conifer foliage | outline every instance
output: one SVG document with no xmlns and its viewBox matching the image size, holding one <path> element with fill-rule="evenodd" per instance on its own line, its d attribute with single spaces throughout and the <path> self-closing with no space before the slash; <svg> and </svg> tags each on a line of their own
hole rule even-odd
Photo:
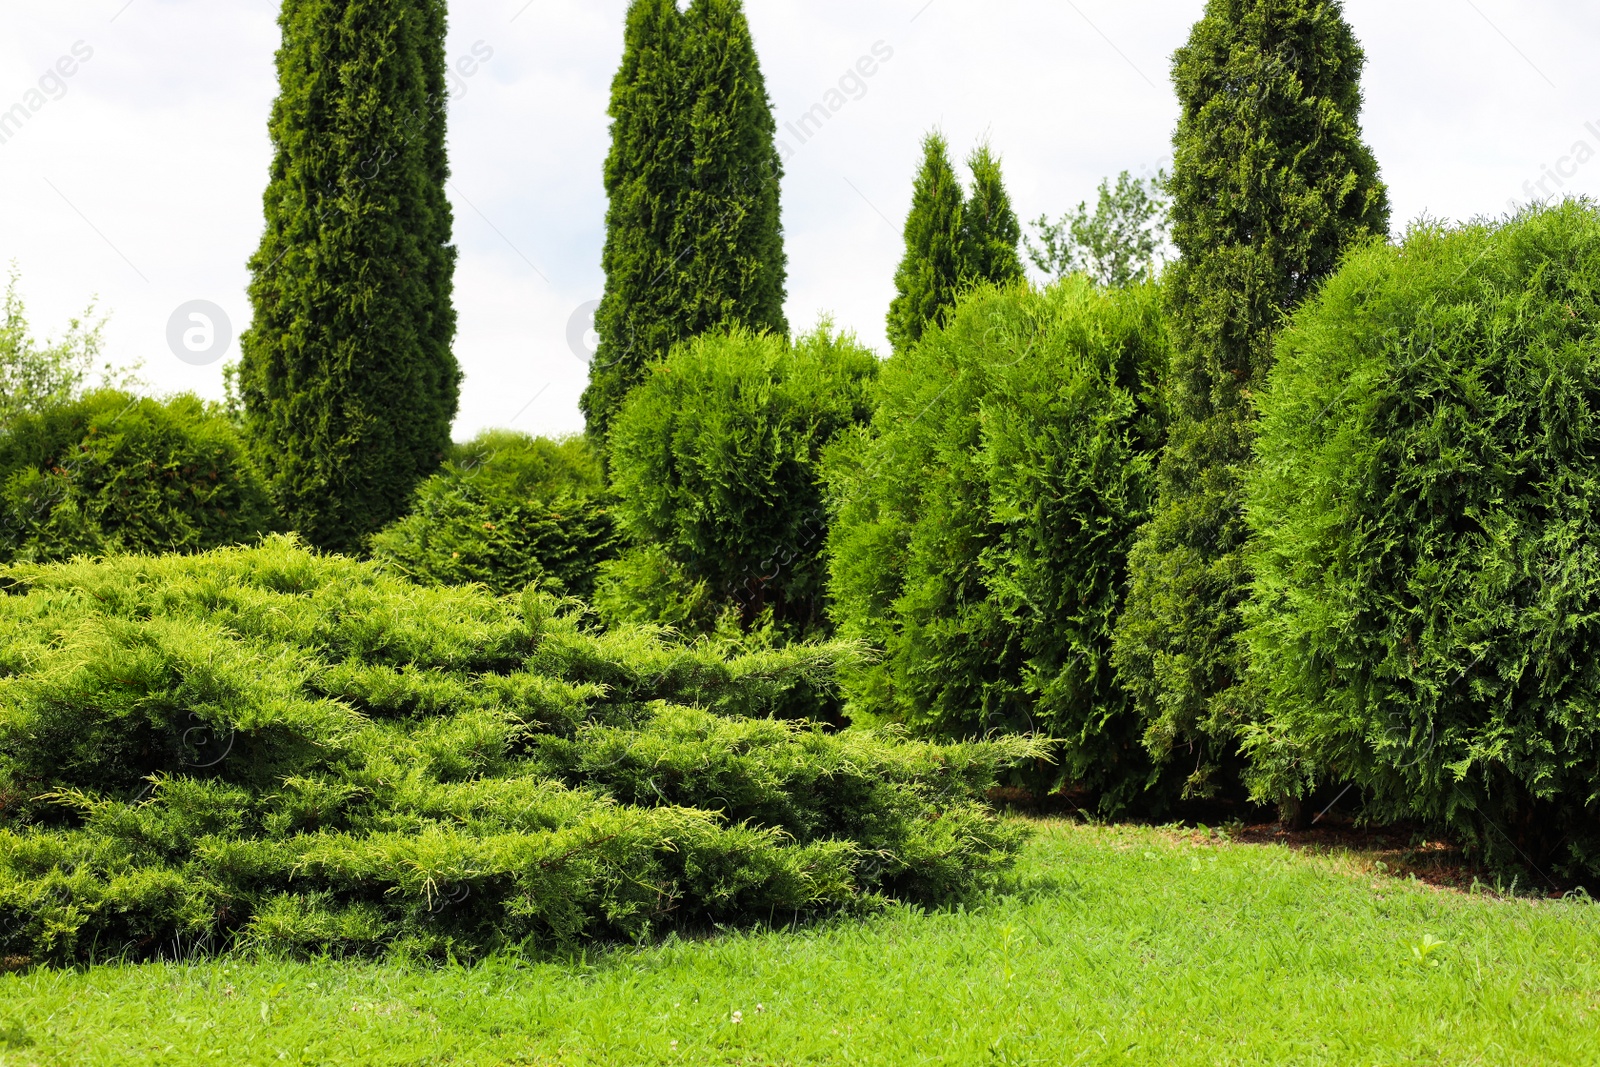
<svg viewBox="0 0 1600 1067">
<path fill-rule="evenodd" d="M 735 327 L 787 334 L 783 310 L 787 271 L 782 241 L 779 195 L 782 168 L 774 140 L 775 124 L 741 0 L 697 0 L 683 13 L 672 0 L 634 0 L 627 17 L 624 57 L 611 91 L 612 147 L 604 171 L 609 204 L 603 264 L 607 286 L 595 319 L 600 342 L 581 403 L 591 435 L 602 440 L 628 391 L 641 379 L 645 365 L 666 355 L 677 342 L 714 329 Z"/>
<path fill-rule="evenodd" d="M 243 339 L 240 388 L 251 433 L 277 504 L 292 527 L 322 549 L 351 550 L 400 512 L 417 482 L 437 468 L 449 444 L 461 375 L 451 349 L 454 336 L 452 214 L 446 196 L 444 0 L 285 0 L 280 19 L 284 39 L 277 58 L 281 91 L 269 123 L 275 154 L 265 198 L 266 230 L 251 264 L 254 323 Z"/>
<path fill-rule="evenodd" d="M 1127 551 L 1151 507 L 1161 438 L 1158 383 L 1169 354 L 1155 285 L 1102 289 L 1077 276 L 1041 292 L 1024 285 L 974 287 L 922 340 L 884 363 L 872 425 L 840 434 L 825 454 L 831 607 L 840 634 L 882 651 L 843 679 L 850 710 L 906 723 L 915 731 L 954 737 L 1029 732 L 1058 739 L 1060 760 L 1036 786 L 1068 782 L 1098 792 L 1101 810 L 1114 813 L 1141 802 L 1153 767 L 1139 743 L 1140 723 L 1110 670 L 1110 634 L 1124 595 Z"/>
<path fill-rule="evenodd" d="M 897 352 L 916 342 L 943 309 L 953 305 L 961 282 L 963 254 L 962 214 L 963 202 L 959 183 L 948 156 L 948 147 L 944 138 L 935 132 L 924 140 L 924 161 L 915 183 L 911 210 L 905 225 L 905 255 L 895 277 L 897 294 L 888 314 L 888 338 Z"/>
<path fill-rule="evenodd" d="M 981 145 L 970 157 L 968 165 L 973 177 L 971 192 L 963 211 L 963 237 L 965 268 L 971 278 L 1004 286 L 1025 276 L 1018 249 L 1021 238 L 1021 227 L 1003 183 L 999 161 L 987 145 Z"/>
<path fill-rule="evenodd" d="M 500 599 L 479 588 L 422 588 L 369 563 L 313 553 L 276 537 L 257 547 L 191 555 L 0 567 L 0 815 L 0 955 L 10 966 L 246 948 L 302 955 L 377 955 L 394 946 L 441 959 L 468 959 L 506 946 L 642 939 L 663 931 L 826 911 L 895 899 L 934 904 L 990 887 L 1015 855 L 1026 831 L 988 811 L 981 800 L 1005 768 L 1039 758 L 1041 745 L 1019 738 L 956 746 L 913 742 L 898 730 L 853 730 L 839 736 L 775 715 L 795 689 L 818 687 L 856 651 L 843 644 L 810 644 L 730 656 L 724 647 L 672 645 L 648 628 L 592 634 L 565 602 L 535 590 Z"/>
<path fill-rule="evenodd" d="M 1264 385 L 1275 328 L 1337 265 L 1342 253 L 1370 238 L 1387 235 L 1389 205 L 1374 157 L 1361 139 L 1359 78 L 1365 58 L 1337 2 L 1326 0 L 1209 0 L 1205 14 L 1175 58 L 1174 76 L 1182 109 L 1174 142 L 1173 239 L 1183 258 L 1170 270 L 1168 300 L 1175 352 L 1169 390 L 1171 426 L 1160 474 L 1159 505 L 1130 558 L 1132 589 L 1117 637 L 1116 662 L 1148 722 L 1146 741 L 1159 758 L 1176 754 L 1197 767 L 1190 788 L 1203 791 L 1247 705 L 1238 684 L 1243 666 L 1238 611 L 1248 584 L 1241 482 L 1251 453 L 1253 395 Z"/>
<path fill-rule="evenodd" d="M 1600 436 L 1600 208 L 1575 201 L 1496 224 L 1416 225 L 1399 246 L 1375 246 L 1354 254 L 1282 334 L 1258 426 L 1258 465 L 1247 481 L 1254 594 L 1246 613 L 1251 677 L 1263 708 L 1246 732 L 1253 787 L 1267 800 L 1348 782 L 1360 788 L 1366 815 L 1378 820 L 1412 819 L 1443 827 L 1496 866 L 1527 865 L 1589 881 L 1600 873 L 1600 825 L 1594 804 L 1600 780 L 1600 542 L 1600 483 L 1594 463 Z"/>
<path fill-rule="evenodd" d="M 968 161 L 974 178 L 970 197 L 965 199 L 948 155 L 948 144 L 939 133 L 930 133 L 924 141 L 924 161 L 914 186 L 912 206 L 904 229 L 906 250 L 895 279 L 897 292 L 888 316 L 888 337 L 896 352 L 911 346 L 954 305 L 962 287 L 977 281 L 1004 285 L 1024 277 L 1018 247 L 1021 236 L 1020 225 L 1003 184 L 999 162 L 987 146 L 980 146 Z"/>
</svg>

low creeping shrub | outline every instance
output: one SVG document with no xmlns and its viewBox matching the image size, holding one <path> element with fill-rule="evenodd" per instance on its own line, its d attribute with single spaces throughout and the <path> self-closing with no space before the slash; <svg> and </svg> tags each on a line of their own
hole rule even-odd
<svg viewBox="0 0 1600 1067">
<path fill-rule="evenodd" d="M 933 903 L 981 886 L 1010 863 L 1021 833 L 981 804 L 1007 766 L 1041 756 L 1033 741 L 944 746 L 916 742 L 896 729 L 829 732 L 806 720 L 776 718 L 796 689 L 821 687 L 859 652 L 844 642 L 739 651 L 707 641 L 686 647 L 647 627 L 586 631 L 572 605 L 537 589 L 499 599 L 476 587 L 418 587 L 371 563 L 314 555 L 287 537 L 194 557 L 135 557 L 0 569 L 0 954 L 60 963 L 121 954 L 132 958 L 245 946 L 290 953 L 376 953 L 396 948 L 468 957 L 511 942 L 646 938 L 668 927 L 753 921 L 860 905 L 881 896 Z"/>
</svg>

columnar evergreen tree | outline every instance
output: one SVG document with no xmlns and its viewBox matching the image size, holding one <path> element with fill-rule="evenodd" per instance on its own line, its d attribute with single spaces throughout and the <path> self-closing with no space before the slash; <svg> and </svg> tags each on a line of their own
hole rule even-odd
<svg viewBox="0 0 1600 1067">
<path fill-rule="evenodd" d="M 943 309 L 953 306 L 964 275 L 963 195 L 959 182 L 949 160 L 946 140 L 937 133 L 930 133 L 924 141 L 924 161 L 914 185 L 912 205 L 904 230 L 906 250 L 895 279 L 897 293 L 888 315 L 888 338 L 897 352 L 919 340 L 927 327 L 936 321 Z"/>
<path fill-rule="evenodd" d="M 741 0 L 695 0 L 687 13 L 690 35 L 691 85 L 695 93 L 689 132 L 693 153 L 691 179 L 681 204 L 681 230 L 694 249 L 686 261 L 689 280 L 686 335 L 737 327 L 787 336 L 788 326 L 784 311 L 787 271 L 780 212 L 781 161 L 775 144 L 776 125 Z"/>
<path fill-rule="evenodd" d="M 1168 389 L 1172 425 L 1160 472 L 1159 503 L 1130 558 L 1131 591 L 1116 639 L 1116 666 L 1147 721 L 1146 742 L 1158 758 L 1180 758 L 1196 767 L 1188 788 L 1203 793 L 1231 758 L 1233 731 L 1250 706 L 1241 684 L 1243 660 L 1238 609 L 1248 590 L 1241 478 L 1251 455 L 1254 394 L 1266 381 L 1274 332 L 1284 316 L 1335 268 L 1344 250 L 1388 231 L 1388 196 L 1358 123 L 1363 53 L 1336 0 L 1212 0 L 1173 64 L 1182 115 L 1174 138 L 1173 239 L 1183 258 L 1170 270 L 1168 296 L 1175 354 Z"/>
<path fill-rule="evenodd" d="M 1026 276 L 1019 252 L 1021 227 L 1003 182 L 999 162 L 987 145 L 981 145 L 971 156 L 968 164 L 973 176 L 971 192 L 963 212 L 964 259 L 967 273 L 971 279 L 1005 285 Z"/>
<path fill-rule="evenodd" d="M 1019 251 L 1021 228 L 1003 183 L 999 162 L 986 144 L 977 148 L 967 162 L 973 176 L 970 198 L 965 200 L 948 155 L 948 145 L 940 134 L 932 133 L 924 141 L 925 160 L 915 183 L 912 207 L 905 226 L 906 253 L 896 275 L 897 294 L 888 316 L 888 337 L 897 352 L 911 345 L 952 306 L 963 285 L 984 282 L 1005 285 L 1025 277 Z"/>
<path fill-rule="evenodd" d="M 787 334 L 784 312 L 786 272 L 779 207 L 781 170 L 770 103 L 740 0 L 697 0 L 681 14 L 673 0 L 634 0 L 626 20 L 624 57 L 611 89 L 612 147 L 604 171 L 608 196 L 607 239 L 602 259 L 607 286 L 595 319 L 600 342 L 581 404 L 591 434 L 602 440 L 629 389 L 641 379 L 645 365 L 666 355 L 677 342 L 710 330 L 735 326 Z"/>
<path fill-rule="evenodd" d="M 452 217 L 446 194 L 445 0 L 284 0 L 277 63 L 281 90 L 269 124 L 275 154 L 264 202 L 267 228 L 251 264 L 254 323 L 243 338 L 240 389 L 253 442 L 284 518 L 313 543 L 326 549 L 351 550 L 403 509 L 415 484 L 440 464 L 457 407 L 460 370 L 451 351 L 456 322 L 451 298 L 455 251 L 450 242 Z"/>
</svg>

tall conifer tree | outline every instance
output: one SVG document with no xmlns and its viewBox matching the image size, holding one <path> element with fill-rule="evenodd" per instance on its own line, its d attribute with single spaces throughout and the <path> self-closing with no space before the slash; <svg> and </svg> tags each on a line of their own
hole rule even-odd
<svg viewBox="0 0 1600 1067">
<path fill-rule="evenodd" d="M 446 197 L 445 0 L 284 0 L 280 16 L 283 39 L 276 60 L 281 89 L 269 125 L 275 152 L 264 200 L 266 228 L 251 267 L 252 326 L 243 337 L 240 388 L 252 437 L 282 513 L 310 542 L 327 549 L 351 551 L 403 509 L 415 484 L 441 463 L 457 407 L 460 372 L 454 356 L 452 213 Z"/>
<path fill-rule="evenodd" d="M 1250 395 L 1263 387 L 1270 365 L 1273 336 L 1284 315 L 1312 291 L 1353 244 L 1388 234 L 1388 196 L 1358 123 L 1364 55 L 1336 0 L 1209 0 L 1205 14 L 1174 58 L 1174 77 L 1182 110 L 1174 140 L 1173 239 L 1182 257 L 1168 273 L 1168 299 L 1175 354 L 1168 387 L 1171 424 L 1160 471 L 1157 509 L 1130 557 L 1131 590 L 1116 638 L 1115 663 L 1147 721 L 1146 742 L 1158 758 L 1181 759 L 1196 769 L 1188 787 L 1204 793 L 1233 756 L 1232 733 L 1248 711 L 1238 611 L 1250 581 L 1241 550 L 1246 539 L 1241 480 L 1251 455 L 1254 414 Z"/>
<path fill-rule="evenodd" d="M 634 0 L 626 18 L 624 57 L 611 89 L 612 147 L 604 172 L 609 204 L 603 261 L 607 287 L 595 320 L 600 342 L 581 403 L 591 434 L 603 440 L 616 411 L 649 362 L 662 357 L 680 340 L 729 325 L 787 334 L 783 308 L 787 275 L 779 208 L 781 165 L 774 140 L 775 123 L 741 0 L 697 0 L 682 14 L 673 0 Z"/>
<path fill-rule="evenodd" d="M 973 280 L 1005 284 L 1022 279 L 1025 275 L 1019 249 L 1021 226 L 1003 183 L 1000 165 L 986 144 L 973 151 L 968 164 L 973 176 L 971 192 L 963 211 L 964 257 L 967 275 Z"/>
<path fill-rule="evenodd" d="M 788 336 L 785 308 L 787 268 L 780 213 L 781 162 L 775 142 L 776 124 L 741 0 L 695 0 L 687 12 L 694 102 L 689 132 L 693 153 L 691 180 L 681 205 L 683 231 L 695 248 L 688 260 L 693 303 L 688 309 L 686 332 L 691 335 L 735 325 L 754 331 Z"/>
<path fill-rule="evenodd" d="M 961 187 L 949 159 L 947 143 L 939 133 L 930 133 L 924 141 L 924 161 L 915 182 L 911 209 L 904 228 L 906 250 L 895 277 L 897 294 L 888 313 L 888 337 L 894 349 L 899 352 L 919 340 L 929 325 L 936 323 L 943 310 L 953 306 L 965 273 L 964 205 Z"/>
</svg>

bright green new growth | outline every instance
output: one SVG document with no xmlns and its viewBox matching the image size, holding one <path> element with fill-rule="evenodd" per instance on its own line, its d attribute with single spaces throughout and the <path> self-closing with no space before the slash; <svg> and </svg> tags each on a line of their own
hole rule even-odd
<svg viewBox="0 0 1600 1067">
<path fill-rule="evenodd" d="M 401 512 L 417 483 L 437 469 L 449 446 L 460 375 L 453 351 L 451 211 L 446 197 L 444 0 L 285 0 L 280 19 L 284 40 L 276 58 L 281 90 L 269 125 L 275 154 L 265 199 L 266 231 L 250 265 L 253 324 L 243 337 L 239 381 L 250 435 L 280 511 L 291 526 L 321 548 L 351 552 Z"/>
<path fill-rule="evenodd" d="M 1107 811 L 1126 807 L 1144 790 L 1152 767 L 1138 743 L 1140 726 L 1110 668 L 1109 637 L 1122 601 L 1127 549 L 1153 504 L 1155 459 L 1160 445 L 1159 377 L 1166 365 L 1167 345 L 1154 286 L 1104 291 L 1077 277 L 1040 294 L 1024 286 L 977 289 L 960 301 L 948 322 L 885 364 L 871 430 L 845 435 L 828 453 L 830 590 L 839 633 L 885 651 L 883 657 L 845 674 L 849 709 L 905 722 L 915 730 L 949 736 L 982 736 L 994 731 L 1043 734 L 1064 741 L 1063 779 L 1099 791 Z"/>
<path fill-rule="evenodd" d="M 1087 202 L 1081 202 L 1074 212 L 1053 223 L 1043 214 L 1032 224 L 1039 230 L 1040 246 L 1035 246 L 1030 238 L 1026 241 L 1029 257 L 1038 269 L 1057 279 L 1076 272 L 1086 274 L 1105 286 L 1119 286 L 1156 279 L 1167 240 L 1169 200 L 1163 188 L 1168 179 L 1163 172 L 1150 179 L 1135 179 L 1126 170 L 1118 176 L 1114 188 L 1108 178 L 1100 183 L 1095 211 L 1091 215 Z"/>
<path fill-rule="evenodd" d="M 1594 461 L 1600 446 L 1600 213 L 1592 203 L 1573 202 L 1496 226 L 1418 226 L 1399 248 L 1377 246 L 1353 256 L 1284 332 L 1257 429 L 1258 465 L 1248 483 L 1255 599 L 1247 609 L 1253 675 L 1264 695 L 1264 718 L 1247 733 L 1261 796 L 1298 795 L 1318 784 L 1349 781 L 1363 788 L 1373 817 L 1442 823 L 1496 863 L 1585 878 L 1600 873 L 1600 834 L 1592 807 L 1600 779 L 1600 533 L 1600 481 Z"/>
<path fill-rule="evenodd" d="M 1004 187 L 999 162 L 987 145 L 982 145 L 969 157 L 968 166 L 973 178 L 970 194 L 962 209 L 963 257 L 966 278 L 970 281 L 1005 286 L 1024 278 L 1024 270 L 1018 251 L 1021 228 L 1008 194 Z"/>
<path fill-rule="evenodd" d="M 623 61 L 611 88 L 612 147 L 606 162 L 607 237 L 602 259 L 607 285 L 595 320 L 600 342 L 581 403 L 591 436 L 603 442 L 629 390 L 642 379 L 646 365 L 665 356 L 679 342 L 705 332 L 736 326 L 785 335 L 789 331 L 783 310 L 787 268 L 782 239 L 779 192 L 782 169 L 774 139 L 776 126 L 740 0 L 697 0 L 682 14 L 673 0 L 634 0 L 627 17 Z"/>
<path fill-rule="evenodd" d="M 418 487 L 410 513 L 373 536 L 370 554 L 388 567 L 415 579 L 432 584 L 480 583 L 496 594 L 517 593 L 532 583 L 558 595 L 592 598 L 597 567 L 614 556 L 619 538 L 598 455 L 586 437 L 554 441 L 513 432 L 490 430 L 465 445 L 454 446 L 444 468 Z"/>
<path fill-rule="evenodd" d="M 1326 0 L 1212 0 L 1173 64 L 1182 113 L 1174 140 L 1172 237 L 1182 257 L 1166 274 L 1174 352 L 1169 384 L 1170 435 L 1160 466 L 1159 506 L 1131 554 L 1131 593 L 1116 635 L 1115 662 L 1148 725 L 1146 742 L 1159 761 L 1178 760 L 1195 769 L 1187 788 L 1200 793 L 1216 787 L 1218 771 L 1234 767 L 1235 734 L 1248 713 L 1238 611 L 1249 591 L 1242 495 L 1253 433 L 1252 396 L 1263 388 L 1271 362 L 1271 339 L 1283 315 L 1311 293 L 1347 250 L 1388 233 L 1388 199 L 1372 155 L 1361 139 L 1359 75 L 1365 58 L 1337 3 Z"/>
<path fill-rule="evenodd" d="M 78 400 L 52 404 L 39 413 L 20 415 L 0 438 L 0 562 L 19 560 L 48 561 L 113 552 L 193 552 L 249 541 L 276 525 L 264 484 L 237 430 L 219 409 L 187 394 L 164 401 L 137 398 L 115 390 L 100 390 Z"/>
<path fill-rule="evenodd" d="M 751 921 L 847 906 L 876 894 L 932 902 L 981 884 L 1011 860 L 1022 834 L 977 803 L 1006 765 L 1038 756 L 1031 742 L 940 747 L 912 742 L 892 730 L 828 735 L 808 724 L 766 717 L 795 687 L 820 685 L 856 653 L 847 645 L 800 645 L 728 658 L 716 646 L 677 647 L 640 628 L 594 636 L 545 593 L 498 600 L 475 588 L 427 589 L 342 557 L 320 557 L 283 538 L 254 549 L 0 570 L 0 774 L 0 956 L 55 962 L 254 945 L 293 953 L 373 953 L 401 944 L 438 956 L 465 956 L 517 942 L 641 938 L 668 927 Z"/>
<path fill-rule="evenodd" d="M 895 276 L 896 294 L 888 314 L 888 338 L 895 352 L 903 351 L 919 340 L 930 325 L 936 325 L 940 314 L 954 304 L 964 278 L 965 253 L 962 190 L 949 160 L 947 144 L 942 136 L 933 132 L 924 140 L 924 160 L 914 186 L 912 205 L 904 229 L 906 251 Z"/>
<path fill-rule="evenodd" d="M 623 528 L 641 548 L 607 569 L 613 580 L 636 589 L 627 599 L 649 606 L 652 587 L 680 585 L 690 598 L 737 610 L 747 627 L 768 611 L 782 630 L 798 637 L 824 629 L 826 520 L 818 469 L 823 448 L 837 435 L 871 417 L 871 386 L 879 367 L 872 353 L 825 323 L 790 346 L 781 338 L 742 331 L 697 337 L 654 366 L 629 398 L 614 425 L 611 443 L 612 476 Z M 705 617 L 704 607 L 685 611 Z"/>
</svg>

